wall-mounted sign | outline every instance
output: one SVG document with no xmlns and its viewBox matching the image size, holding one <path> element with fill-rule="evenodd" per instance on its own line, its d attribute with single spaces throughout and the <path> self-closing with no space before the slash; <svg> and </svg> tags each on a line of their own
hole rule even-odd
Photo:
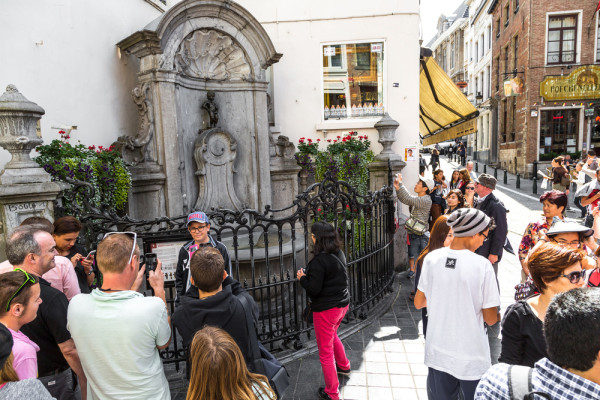
<svg viewBox="0 0 600 400">
<path fill-rule="evenodd" d="M 587 117 L 593 117 L 594 115 L 594 109 L 592 108 L 586 108 L 588 109 L 584 109 L 584 116 Z"/>
<path fill-rule="evenodd" d="M 417 159 L 417 147 L 415 146 L 406 146 L 405 149 L 405 161 L 416 161 Z"/>
<path fill-rule="evenodd" d="M 512 96 L 516 96 L 522 94 L 524 89 L 524 83 L 523 79 L 519 77 L 515 77 L 515 78 L 505 81 L 504 82 L 504 95 L 507 97 Z"/>
<path fill-rule="evenodd" d="M 531 117 L 538 117 L 538 111 L 536 110 L 531 110 Z"/>
<path fill-rule="evenodd" d="M 383 44 L 381 43 L 372 43 L 371 46 L 371 52 L 375 53 L 379 53 L 382 52 Z"/>
<path fill-rule="evenodd" d="M 336 54 L 336 48 L 331 46 L 329 47 L 324 47 L 324 56 L 335 56 Z"/>
<path fill-rule="evenodd" d="M 540 84 L 540 94 L 546 101 L 561 100 L 574 100 L 595 99 L 600 98 L 600 87 L 599 82 L 600 70 L 600 66 L 592 65 L 588 65 L 576 69 L 570 74 L 566 76 L 547 76 Z"/>
</svg>

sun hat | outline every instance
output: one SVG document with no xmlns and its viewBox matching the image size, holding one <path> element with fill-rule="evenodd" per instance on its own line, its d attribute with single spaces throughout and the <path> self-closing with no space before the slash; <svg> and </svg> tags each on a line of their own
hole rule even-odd
<svg viewBox="0 0 600 400">
<path fill-rule="evenodd" d="M 594 230 L 578 223 L 575 221 L 566 219 L 562 220 L 557 217 L 554 217 L 552 224 L 550 228 L 545 234 L 550 237 L 563 233 L 581 233 L 585 237 L 593 236 Z"/>
<path fill-rule="evenodd" d="M 461 208 L 451 213 L 447 221 L 447 225 L 451 227 L 455 237 L 468 237 L 473 236 L 485 230 L 489 226 L 490 218 L 483 212 L 479 210 L 470 208 Z"/>
<path fill-rule="evenodd" d="M 187 219 L 187 223 L 186 226 L 190 224 L 192 222 L 206 223 L 210 223 L 209 219 L 205 213 L 200 211 L 196 211 L 188 215 Z"/>
</svg>

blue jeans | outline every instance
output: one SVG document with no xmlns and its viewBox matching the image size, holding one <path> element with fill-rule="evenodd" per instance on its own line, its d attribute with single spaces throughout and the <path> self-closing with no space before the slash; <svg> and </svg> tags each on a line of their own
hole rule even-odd
<svg viewBox="0 0 600 400">
<path fill-rule="evenodd" d="M 474 399 L 474 396 L 479 380 L 460 380 L 449 374 L 432 368 L 428 368 L 427 385 L 428 393 L 434 400 L 454 400 L 461 399 L 470 400 Z"/>
<path fill-rule="evenodd" d="M 409 259 L 412 259 L 416 261 L 419 255 L 427 245 L 430 237 L 426 234 L 422 235 L 416 235 L 409 232 L 409 240 L 410 244 L 408 247 L 408 255 Z"/>
</svg>

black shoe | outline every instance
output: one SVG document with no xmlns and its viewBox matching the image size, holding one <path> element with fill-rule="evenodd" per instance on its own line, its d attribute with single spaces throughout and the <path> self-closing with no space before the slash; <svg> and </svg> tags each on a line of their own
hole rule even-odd
<svg viewBox="0 0 600 400">
<path fill-rule="evenodd" d="M 318 389 L 318 391 L 319 399 L 326 400 L 332 400 L 330 396 L 325 392 L 325 388 L 323 387 L 322 387 Z"/>
<path fill-rule="evenodd" d="M 352 369 L 343 369 L 339 367 L 336 364 L 336 370 L 338 375 L 346 376 L 350 376 L 351 370 Z"/>
</svg>

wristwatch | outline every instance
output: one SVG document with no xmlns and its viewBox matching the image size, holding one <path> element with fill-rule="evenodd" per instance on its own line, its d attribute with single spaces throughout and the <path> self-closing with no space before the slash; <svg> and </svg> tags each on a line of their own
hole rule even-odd
<svg viewBox="0 0 600 400">
<path fill-rule="evenodd" d="M 87 273 L 88 276 L 92 275 L 94 272 L 93 268 L 92 270 L 91 268 L 90 272 Z"/>
</svg>

